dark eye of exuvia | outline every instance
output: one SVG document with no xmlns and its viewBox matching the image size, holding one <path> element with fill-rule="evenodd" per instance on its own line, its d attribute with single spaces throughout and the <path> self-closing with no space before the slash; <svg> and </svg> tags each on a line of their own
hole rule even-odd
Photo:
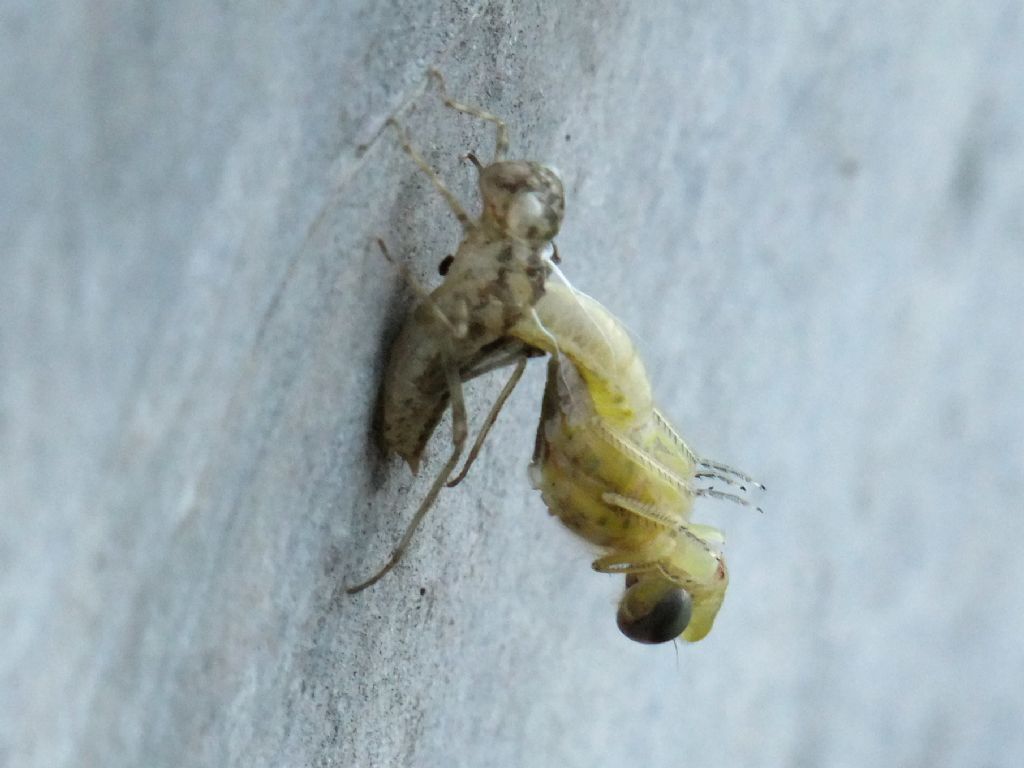
<svg viewBox="0 0 1024 768">
<path fill-rule="evenodd" d="M 656 644 L 676 639 L 686 628 L 692 615 L 692 599 L 685 590 L 679 588 L 668 591 L 647 613 L 636 616 L 627 616 L 621 606 L 617 618 L 618 627 L 623 634 L 634 641 L 647 644 Z"/>
<path fill-rule="evenodd" d="M 438 267 L 438 271 L 441 276 L 446 276 L 454 260 L 454 255 L 449 254 L 439 263 Z"/>
</svg>

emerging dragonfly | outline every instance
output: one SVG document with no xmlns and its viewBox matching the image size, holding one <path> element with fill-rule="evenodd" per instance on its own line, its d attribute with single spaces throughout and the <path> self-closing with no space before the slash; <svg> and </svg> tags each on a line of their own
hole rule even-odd
<svg viewBox="0 0 1024 768">
<path fill-rule="evenodd" d="M 654 406 L 645 369 L 621 323 L 598 302 L 572 288 L 555 264 L 553 240 L 560 226 L 564 204 L 561 182 L 552 169 L 532 162 L 503 160 L 508 144 L 505 125 L 494 115 L 444 97 L 446 105 L 497 125 L 495 161 L 484 167 L 471 155 L 479 171 L 483 214 L 472 220 L 398 127 L 404 148 L 448 202 L 466 233 L 440 287 L 430 294 L 409 277 L 421 299 L 396 340 L 384 384 L 384 442 L 417 470 L 424 447 L 449 402 L 452 408 L 453 449 L 388 562 L 373 577 L 349 589 L 353 594 L 375 583 L 396 564 L 444 484 L 454 485 L 465 475 L 504 402 L 519 379 L 529 356 L 551 354 L 530 476 L 551 512 L 575 533 L 603 550 L 593 567 L 600 572 L 625 574 L 627 587 L 618 611 L 618 626 L 629 638 L 650 644 L 680 637 L 693 642 L 706 636 L 721 605 L 728 581 L 720 531 L 690 521 L 694 497 L 711 496 L 750 505 L 746 493 L 759 485 L 735 469 L 697 457 Z M 515 364 L 515 371 L 490 412 L 461 473 L 452 480 L 468 432 L 461 383 L 495 368 Z M 716 490 L 711 481 L 731 487 L 729 491 Z M 432 73 L 446 93 L 439 73 Z"/>
<path fill-rule="evenodd" d="M 748 505 L 747 491 L 764 487 L 733 468 L 701 458 L 689 448 L 653 404 L 650 386 L 643 364 L 621 323 L 599 303 L 569 287 L 551 282 L 528 318 L 511 330 L 513 335 L 552 354 L 530 475 L 550 511 L 570 529 L 605 552 L 592 566 L 600 572 L 627 574 L 627 590 L 619 606 L 618 624 L 625 635 L 641 642 L 662 642 L 680 636 L 687 641 L 698 641 L 708 633 L 724 597 L 729 578 L 721 550 L 725 538 L 716 529 L 690 522 L 694 497 L 709 496 Z M 707 481 L 722 483 L 737 492 L 724 492 L 702 484 Z"/>
</svg>

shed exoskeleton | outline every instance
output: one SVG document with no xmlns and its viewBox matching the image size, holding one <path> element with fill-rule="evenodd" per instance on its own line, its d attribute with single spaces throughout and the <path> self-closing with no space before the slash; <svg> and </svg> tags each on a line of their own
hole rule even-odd
<svg viewBox="0 0 1024 768">
<path fill-rule="evenodd" d="M 452 451 L 388 562 L 371 578 L 347 590 L 352 594 L 374 584 L 398 562 L 415 529 L 458 464 L 468 432 L 461 383 L 498 367 L 517 365 L 488 420 L 488 426 L 520 377 L 527 358 L 540 353 L 508 336 L 508 329 L 517 324 L 544 292 L 550 260 L 554 257 L 553 239 L 559 230 L 564 212 L 564 189 L 556 170 L 532 161 L 504 159 L 508 148 L 507 127 L 496 115 L 449 99 L 441 75 L 432 69 L 447 106 L 496 125 L 495 159 L 485 166 L 472 154 L 468 155 L 478 170 L 482 210 L 478 218 L 472 218 L 411 143 L 404 129 L 391 118 L 403 148 L 438 190 L 463 228 L 464 236 L 454 255 L 443 263 L 444 281 L 430 294 L 409 278 L 420 299 L 405 321 L 391 350 L 382 387 L 382 427 L 384 447 L 402 457 L 417 474 L 425 447 L 449 404 L 452 410 Z"/>
</svg>

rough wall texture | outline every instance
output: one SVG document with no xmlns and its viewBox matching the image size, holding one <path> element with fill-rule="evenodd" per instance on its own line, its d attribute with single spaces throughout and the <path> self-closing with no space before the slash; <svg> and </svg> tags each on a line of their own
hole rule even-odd
<svg viewBox="0 0 1024 768">
<path fill-rule="evenodd" d="M 1019 2 L 740 2 L 576 3 L 319 1 L 251 4 L 7 2 L 0 12 L 0 203 L 0 766 L 1022 765 L 1024 534 L 1024 312 L 1024 10 Z M 694 647 L 635 647 L 613 625 L 620 580 L 590 573 L 587 552 L 551 521 L 525 478 L 544 366 L 528 372 L 468 482 L 443 496 L 400 568 L 371 591 L 350 599 L 339 588 L 382 562 L 410 515 L 445 444 L 439 437 L 422 478 L 380 455 L 373 438 L 374 401 L 387 348 L 411 296 L 369 244 L 378 234 L 427 281 L 457 238 L 457 226 L 382 124 L 402 104 L 411 133 L 467 201 L 474 176 L 458 155 L 489 146 L 490 134 L 419 91 L 430 64 L 445 70 L 452 92 L 509 117 L 516 153 L 558 165 L 570 195 L 560 247 L 568 275 L 625 319 L 643 350 L 661 403 L 700 451 L 754 471 L 770 485 L 766 516 L 709 503 L 698 514 L 728 531 L 732 589 L 712 636 Z M 471 412 L 478 420 L 501 382 L 473 386 Z"/>
</svg>

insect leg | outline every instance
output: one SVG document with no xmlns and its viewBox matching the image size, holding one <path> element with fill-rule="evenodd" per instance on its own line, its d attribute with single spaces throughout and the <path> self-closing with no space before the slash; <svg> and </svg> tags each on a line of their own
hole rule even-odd
<svg viewBox="0 0 1024 768">
<path fill-rule="evenodd" d="M 460 372 L 463 382 L 468 381 L 495 370 L 515 365 L 522 358 L 531 358 L 543 356 L 544 352 L 511 338 L 500 339 L 500 344 L 474 360 L 468 365 L 463 367 Z"/>
<path fill-rule="evenodd" d="M 761 508 L 753 504 L 747 499 L 740 495 L 719 491 L 712 488 L 694 488 L 686 481 L 645 451 L 619 435 L 600 421 L 596 421 L 594 425 L 596 433 L 607 442 L 615 447 L 630 460 L 664 480 L 681 492 L 694 497 L 702 496 L 731 501 L 742 506 L 751 507 L 762 513 Z"/>
<path fill-rule="evenodd" d="M 444 313 L 433 299 L 429 292 L 418 280 L 405 265 L 397 261 L 391 256 L 382 238 L 376 238 L 376 242 L 384 257 L 402 276 L 424 306 L 428 306 L 434 316 L 455 338 L 462 338 L 466 332 L 464 323 L 460 320 L 453 321 Z"/>
<path fill-rule="evenodd" d="M 765 492 L 766 488 L 764 484 L 727 465 L 701 458 L 697 462 L 702 466 L 713 470 L 716 472 L 731 476 L 742 482 L 750 483 Z M 721 477 L 721 475 L 716 476 Z"/>
<path fill-rule="evenodd" d="M 614 493 L 604 493 L 601 499 L 607 503 L 673 530 L 692 540 L 705 550 L 711 551 L 709 544 L 703 539 L 690 530 L 689 526 L 677 517 L 661 511 L 655 505 L 642 502 Z"/>
<path fill-rule="evenodd" d="M 603 422 L 595 417 L 593 425 L 597 435 L 607 443 L 615 448 L 628 460 L 665 481 L 681 493 L 692 496 L 695 492 L 686 480 L 665 466 L 645 451 L 617 433 Z"/>
<path fill-rule="evenodd" d="M 439 91 L 446 106 L 462 113 L 470 115 L 492 123 L 496 126 L 496 145 L 494 163 L 503 160 L 508 150 L 509 144 L 507 128 L 503 120 L 491 113 L 479 108 L 456 101 L 448 95 L 443 77 L 437 69 L 431 68 L 427 74 L 438 82 Z"/>
<path fill-rule="evenodd" d="M 608 504 L 637 515 L 651 522 L 673 529 L 679 527 L 680 521 L 679 516 L 669 514 L 658 509 L 656 505 L 646 503 L 616 493 L 604 492 L 601 499 Z"/>
<path fill-rule="evenodd" d="M 740 495 L 719 491 L 713 488 L 698 488 L 691 491 L 694 496 L 704 496 L 733 502 L 742 506 L 753 507 L 757 511 L 763 513 L 763 509 L 753 504 L 748 500 Z"/>
<path fill-rule="evenodd" d="M 651 559 L 650 555 L 641 555 L 640 553 L 619 551 L 600 557 L 592 563 L 593 570 L 600 573 L 619 574 L 640 574 L 656 572 L 663 573 L 659 560 Z"/>
<path fill-rule="evenodd" d="M 446 486 L 452 488 L 459 484 L 466 476 L 470 468 L 478 456 L 484 441 L 506 401 L 523 375 L 528 359 L 524 357 L 518 361 L 515 369 L 493 405 L 469 453 L 463 468 L 456 477 L 447 482 Z"/>
<path fill-rule="evenodd" d="M 391 556 L 385 565 L 367 580 L 346 589 L 347 594 L 355 594 L 366 589 L 376 583 L 397 565 L 416 531 L 449 477 L 458 464 L 467 437 L 467 418 L 461 381 L 457 369 L 452 363 L 451 347 L 449 343 L 449 353 L 446 360 L 445 373 L 449 389 L 452 412 L 452 453 L 444 466 L 436 477 Z"/>
<path fill-rule="evenodd" d="M 737 480 L 757 487 L 763 491 L 767 489 L 764 485 L 743 473 L 727 465 L 705 459 L 697 455 L 685 442 L 659 410 L 655 409 L 654 414 L 656 421 L 663 432 L 687 457 L 691 462 L 711 470 L 711 473 L 703 473 L 698 477 L 712 477 L 732 485 L 738 485 Z"/>
<path fill-rule="evenodd" d="M 428 177 L 434 186 L 446 201 L 453 214 L 465 230 L 470 230 L 475 227 L 475 223 L 452 192 L 447 187 L 436 172 L 413 146 L 407 133 L 394 117 L 387 119 L 387 124 L 393 126 L 398 134 L 402 148 L 412 159 L 415 163 Z"/>
</svg>

